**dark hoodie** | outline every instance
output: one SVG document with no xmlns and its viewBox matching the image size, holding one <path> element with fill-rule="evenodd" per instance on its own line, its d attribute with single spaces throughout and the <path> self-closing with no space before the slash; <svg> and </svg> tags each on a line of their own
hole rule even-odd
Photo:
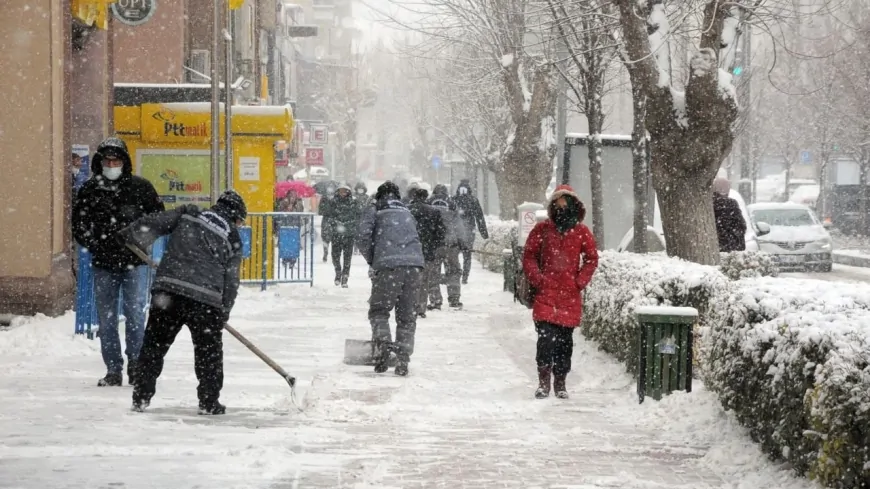
<svg viewBox="0 0 870 489">
<path fill-rule="evenodd" d="M 361 210 L 363 210 L 367 207 L 372 204 L 372 198 L 368 194 L 367 188 L 365 184 L 361 181 L 356 183 L 354 187 L 354 198 L 357 202 Z"/>
<path fill-rule="evenodd" d="M 454 202 L 457 210 L 471 233 L 472 239 L 474 238 L 473 231 L 476 226 L 484 240 L 488 238 L 488 232 L 482 209 L 478 200 L 472 193 L 471 187 L 468 180 L 462 180 L 457 188 L 456 196 L 454 198 Z"/>
<path fill-rule="evenodd" d="M 436 260 L 436 252 L 444 243 L 447 230 L 440 211 L 426 203 L 428 192 L 424 189 L 411 190 L 409 209 L 416 222 L 416 226 L 421 242 L 423 254 L 426 262 L 431 262 Z"/>
<path fill-rule="evenodd" d="M 133 175 L 131 160 L 125 143 L 117 138 L 108 138 L 98 146 L 91 164 L 91 177 L 80 189 L 73 204 L 72 217 L 72 229 L 75 240 L 91 253 L 94 266 L 116 272 L 126 271 L 132 266 L 139 266 L 145 263 L 119 242 L 117 235 L 119 231 L 143 216 L 164 210 L 164 206 L 152 184 L 143 178 Z M 102 158 L 113 154 L 123 161 L 122 175 L 114 182 L 103 176 Z"/>
<path fill-rule="evenodd" d="M 444 245 L 450 247 L 458 247 L 463 250 L 470 249 L 471 245 L 471 233 L 459 213 L 454 201 L 449 197 L 446 186 L 439 184 L 433 190 L 433 195 L 429 198 L 428 203 L 440 212 L 446 229 L 444 241 Z"/>
</svg>

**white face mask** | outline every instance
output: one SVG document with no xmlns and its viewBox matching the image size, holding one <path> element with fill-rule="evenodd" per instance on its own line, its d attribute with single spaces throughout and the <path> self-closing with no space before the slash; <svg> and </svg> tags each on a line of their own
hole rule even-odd
<svg viewBox="0 0 870 489">
<path fill-rule="evenodd" d="M 468 191 L 468 189 L 464 187 L 463 187 L 459 189 L 459 194 L 462 195 L 466 195 Z"/>
<path fill-rule="evenodd" d="M 117 180 L 122 175 L 123 169 L 122 167 L 117 167 L 115 168 L 103 168 L 102 174 L 106 178 L 112 181 Z"/>
<path fill-rule="evenodd" d="M 74 167 L 72 169 L 72 175 L 74 176 L 78 176 L 80 173 L 80 168 Z"/>
</svg>

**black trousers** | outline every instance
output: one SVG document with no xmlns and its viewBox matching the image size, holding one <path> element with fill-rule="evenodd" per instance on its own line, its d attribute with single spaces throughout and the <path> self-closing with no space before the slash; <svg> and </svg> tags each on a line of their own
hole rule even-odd
<svg viewBox="0 0 870 489">
<path fill-rule="evenodd" d="M 469 276 L 472 260 L 472 250 L 462 250 L 463 259 L 462 274 L 462 278 L 463 282 L 467 282 Z"/>
<path fill-rule="evenodd" d="M 542 321 L 535 321 L 535 327 L 538 334 L 536 361 L 539 367 L 552 366 L 554 375 L 559 376 L 567 375 L 570 371 L 574 345 L 573 336 L 574 328 L 565 327 Z"/>
<path fill-rule="evenodd" d="M 208 404 L 218 401 L 223 384 L 223 354 L 222 335 L 223 327 L 221 310 L 179 295 L 155 291 L 152 300 L 149 317 L 137 366 L 138 374 L 133 396 L 134 400 L 143 401 L 150 401 L 156 390 L 156 381 L 162 372 L 165 357 L 183 325 L 188 325 L 194 348 L 194 362 L 196 376 L 199 382 L 197 392 L 200 404 Z"/>
<path fill-rule="evenodd" d="M 332 243 L 332 261 L 336 272 L 337 278 L 345 278 L 349 276 L 354 247 L 354 240 L 352 235 L 340 235 L 334 237 Z"/>
</svg>

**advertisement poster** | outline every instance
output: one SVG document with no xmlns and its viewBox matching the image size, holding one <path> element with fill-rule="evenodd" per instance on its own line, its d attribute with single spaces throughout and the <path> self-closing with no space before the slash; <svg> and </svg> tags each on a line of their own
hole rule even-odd
<svg viewBox="0 0 870 489">
<path fill-rule="evenodd" d="M 73 189 L 79 189 L 84 182 L 90 177 L 90 153 L 88 145 L 72 145 L 72 149 L 70 157 L 72 160 L 73 158 L 72 154 L 79 156 L 81 163 L 79 174 L 73 174 Z M 70 160 L 70 165 L 73 163 Z"/>
<path fill-rule="evenodd" d="M 206 154 L 198 154 L 140 153 L 138 167 L 140 176 L 150 181 L 154 186 L 167 209 L 172 209 L 180 205 L 193 204 L 202 206 L 210 204 L 210 156 Z M 223 181 L 224 168 L 222 164 L 221 169 L 221 181 Z"/>
</svg>

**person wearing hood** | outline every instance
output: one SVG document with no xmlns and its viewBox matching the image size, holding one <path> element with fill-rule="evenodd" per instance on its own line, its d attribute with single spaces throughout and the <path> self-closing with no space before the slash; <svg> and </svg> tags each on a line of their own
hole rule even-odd
<svg viewBox="0 0 870 489">
<path fill-rule="evenodd" d="M 328 219 L 323 217 L 321 224 L 321 237 L 323 245 L 323 262 L 326 263 L 328 261 L 330 245 L 332 240 L 333 232 Z M 321 196 L 318 206 L 318 213 L 320 216 L 325 216 L 331 212 L 330 207 L 332 206 L 335 193 L 335 188 L 330 185 L 325 189 L 325 195 Z"/>
<path fill-rule="evenodd" d="M 421 242 L 425 265 L 417 298 L 417 316 L 425 319 L 429 295 L 430 283 L 440 284 L 440 274 L 441 262 L 438 258 L 438 252 L 443 246 L 447 230 L 440 211 L 426 203 L 428 196 L 428 191 L 422 188 L 411 192 L 411 200 L 409 208 L 416 222 L 416 226 Z"/>
<path fill-rule="evenodd" d="M 278 202 L 278 212 L 285 213 L 300 213 L 304 212 L 304 205 L 296 190 L 290 189 L 285 195 L 285 197 Z M 275 228 L 301 228 L 303 219 L 299 216 L 291 215 L 283 215 L 274 217 Z M 297 258 L 283 258 L 281 261 L 284 266 L 292 268 L 296 266 Z"/>
<path fill-rule="evenodd" d="M 454 200 L 455 205 L 459 214 L 468 230 L 468 235 L 469 239 L 467 243 L 463 243 L 462 253 L 463 257 L 462 276 L 462 284 L 467 284 L 469 276 L 471 265 L 472 252 L 476 236 L 473 231 L 476 227 L 484 241 L 488 238 L 488 232 L 486 223 L 482 209 L 479 201 L 472 193 L 469 180 L 463 179 L 458 186 Z"/>
<path fill-rule="evenodd" d="M 416 193 L 420 188 L 419 182 L 411 182 L 408 186 L 405 197 L 401 201 L 406 205 L 410 205 L 413 198 Z"/>
<path fill-rule="evenodd" d="M 747 225 L 737 201 L 729 197 L 731 187 L 729 181 L 725 178 L 716 178 L 713 183 L 713 206 L 716 223 L 717 235 L 720 252 L 744 251 L 746 249 L 745 236 L 747 229 Z"/>
<path fill-rule="evenodd" d="M 346 184 L 341 184 L 338 189 L 331 203 L 323 215 L 324 220 L 332 231 L 332 258 L 335 271 L 335 285 L 347 288 L 349 275 L 354 248 L 354 240 L 361 213 L 361 209 L 353 196 L 350 186 Z"/>
<path fill-rule="evenodd" d="M 448 303 L 449 307 L 457 309 L 462 308 L 461 297 L 461 279 L 462 271 L 459 258 L 460 252 L 469 241 L 468 230 L 453 201 L 448 197 L 447 188 L 443 185 L 437 185 L 433 191 L 433 196 L 429 199 L 429 204 L 440 212 L 446 230 L 443 243 L 436 251 L 436 263 L 428 282 L 429 290 L 429 309 L 441 309 L 443 298 L 441 292 L 440 272 L 443 264 L 446 276 Z"/>
<path fill-rule="evenodd" d="M 387 181 L 378 188 L 375 198 L 375 205 L 366 209 L 360 222 L 357 237 L 357 244 L 362 255 L 373 271 L 368 317 L 372 328 L 372 338 L 375 348 L 375 373 L 387 372 L 391 350 L 396 353 L 397 361 L 395 375 L 408 376 L 408 366 L 414 350 L 416 323 L 416 300 L 424 262 L 422 246 L 413 215 L 400 200 L 400 191 L 394 183 Z M 391 310 L 395 310 L 396 326 L 395 343 L 391 339 L 389 319 Z"/>
<path fill-rule="evenodd" d="M 72 229 L 74 240 L 91 254 L 94 279 L 94 297 L 98 318 L 102 357 L 107 369 L 106 375 L 98 381 L 98 386 L 121 386 L 124 363 L 118 329 L 118 296 L 123 295 L 123 313 L 126 319 L 126 347 L 128 382 L 130 376 L 135 374 L 135 364 L 138 358 L 144 332 L 145 310 L 145 295 L 140 293 L 140 285 L 146 280 L 147 270 L 143 261 L 131 251 L 117 241 L 119 231 L 143 216 L 163 211 L 164 207 L 153 185 L 146 179 L 133 175 L 132 164 L 126 145 L 121 139 L 112 137 L 105 140 L 98 146 L 91 162 L 91 176 L 77 193 L 72 210 Z"/>
<path fill-rule="evenodd" d="M 193 342 L 195 374 L 198 380 L 199 413 L 205 415 L 225 414 L 225 408 L 219 401 L 223 380 L 223 360 L 222 331 L 234 305 L 239 287 L 239 274 L 242 257 L 242 245 L 238 228 L 243 224 L 247 214 L 246 203 L 237 192 L 229 190 L 222 193 L 214 206 L 204 212 L 194 205 L 182 206 L 173 210 L 141 218 L 120 232 L 120 237 L 126 244 L 144 251 L 162 236 L 169 236 L 165 253 L 158 267 L 152 288 L 152 300 L 148 322 L 135 376 L 132 409 L 140 412 L 147 408 L 156 390 L 156 382 L 162 371 L 166 354 L 183 326 L 187 325 Z"/>
<path fill-rule="evenodd" d="M 360 181 L 355 184 L 354 189 L 354 197 L 358 204 L 360 209 L 365 209 L 373 203 L 372 198 L 368 194 L 367 186 L 364 182 Z"/>
<path fill-rule="evenodd" d="M 566 378 L 571 369 L 571 359 L 573 352 L 573 332 L 580 324 L 582 316 L 582 292 L 590 282 L 598 265 L 598 252 L 593 234 L 583 223 L 586 208 L 569 185 L 560 185 L 549 199 L 547 220 L 537 223 L 527 238 L 522 260 L 522 268 L 529 282 L 536 291 L 533 307 L 533 319 L 538 336 L 536 361 L 539 375 L 539 385 L 534 397 L 541 399 L 549 396 L 552 376 L 552 386 L 557 398 L 567 399 Z"/>
</svg>

